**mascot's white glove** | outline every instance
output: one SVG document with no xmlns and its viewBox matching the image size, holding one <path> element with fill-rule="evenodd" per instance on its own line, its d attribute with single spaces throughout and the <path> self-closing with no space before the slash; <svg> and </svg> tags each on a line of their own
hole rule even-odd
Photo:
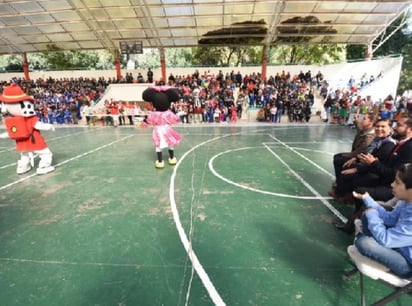
<svg viewBox="0 0 412 306">
<path fill-rule="evenodd" d="M 0 135 L 0 139 L 5 139 L 9 138 L 9 136 L 7 132 L 2 133 Z"/>
<path fill-rule="evenodd" d="M 44 123 L 39 121 L 39 122 L 36 123 L 34 127 L 38 130 L 49 131 L 55 131 L 55 127 L 51 124 L 47 123 Z"/>
</svg>

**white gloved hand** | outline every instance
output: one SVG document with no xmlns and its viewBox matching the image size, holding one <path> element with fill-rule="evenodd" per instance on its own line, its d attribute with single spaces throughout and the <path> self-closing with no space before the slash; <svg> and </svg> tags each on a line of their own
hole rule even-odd
<svg viewBox="0 0 412 306">
<path fill-rule="evenodd" d="M 55 127 L 51 124 L 47 123 L 44 123 L 39 121 L 39 122 L 36 123 L 35 126 L 36 129 L 46 131 L 55 131 Z"/>
</svg>

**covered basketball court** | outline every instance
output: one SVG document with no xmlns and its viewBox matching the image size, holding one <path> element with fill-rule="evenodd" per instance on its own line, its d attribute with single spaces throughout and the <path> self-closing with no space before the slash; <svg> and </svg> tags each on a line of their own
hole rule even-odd
<svg viewBox="0 0 412 306">
<path fill-rule="evenodd" d="M 17 156 L 12 141 L 2 141 L 0 145 L 0 281 L 2 305 L 292 305 L 356 305 L 360 302 L 358 277 L 347 279 L 343 274 L 352 267 L 345 250 L 354 238 L 337 230 L 333 223 L 344 219 L 354 207 L 333 201 L 326 195 L 333 177 L 332 155 L 349 147 L 353 136 L 353 129 L 322 124 L 226 124 L 189 125 L 178 126 L 177 130 L 183 135 L 183 143 L 175 150 L 179 161 L 176 166 L 158 170 L 153 167 L 155 155 L 151 142 L 151 129 L 131 127 L 60 127 L 44 134 L 54 155 L 55 172 L 40 177 L 33 171 L 21 176 L 15 174 Z M 366 297 L 370 302 L 391 290 L 384 285 L 365 278 Z M 411 305 L 412 298 L 404 295 L 395 305 Z"/>
<path fill-rule="evenodd" d="M 0 147 L 0 304 L 11 305 L 349 305 L 359 304 L 359 278 L 344 278 L 344 272 L 352 267 L 345 250 L 354 238 L 336 230 L 333 223 L 344 218 L 354 207 L 333 202 L 327 195 L 333 177 L 332 158 L 334 153 L 350 149 L 354 131 L 347 127 L 322 124 L 244 124 L 181 125 L 176 128 L 183 136 L 183 143 L 175 150 L 179 161 L 176 166 L 158 170 L 153 167 L 154 154 L 150 129 L 131 127 L 60 127 L 44 134 L 54 155 L 55 172 L 39 177 L 33 171 L 18 177 L 15 172 L 17 156 L 12 141 L 1 140 Z M 15 1 L 0 3 L 0 20 L 2 24 L 0 53 L 44 52 L 51 43 L 62 49 L 118 49 L 120 41 L 142 41 L 144 47 L 161 48 L 197 45 L 207 32 L 230 29 L 213 33 L 206 38 L 243 39 L 245 35 L 233 30 L 242 27 L 236 23 L 252 20 L 255 26 L 262 18 L 267 25 L 266 33 L 255 33 L 263 48 L 287 38 L 308 39 L 307 43 L 353 43 L 370 44 L 398 16 L 408 8 L 410 1 L 141 1 L 68 0 L 64 1 Z M 385 285 L 366 279 L 368 301 L 390 291 Z M 320 27 L 297 17 L 315 16 L 322 25 L 322 35 L 309 30 Z M 395 305 L 411 305 L 411 296 L 403 296 Z M 296 31 L 281 32 L 285 27 Z"/>
</svg>

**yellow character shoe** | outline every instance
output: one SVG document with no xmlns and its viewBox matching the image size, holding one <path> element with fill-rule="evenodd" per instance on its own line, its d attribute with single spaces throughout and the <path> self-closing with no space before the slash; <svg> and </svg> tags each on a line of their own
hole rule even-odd
<svg viewBox="0 0 412 306">
<path fill-rule="evenodd" d="M 174 158 L 169 158 L 168 161 L 169 165 L 176 165 L 177 161 L 176 157 L 172 157 Z"/>
<path fill-rule="evenodd" d="M 165 167 L 165 165 L 163 161 L 161 162 L 160 162 L 156 160 L 155 163 L 155 168 L 156 168 L 160 169 Z"/>
</svg>

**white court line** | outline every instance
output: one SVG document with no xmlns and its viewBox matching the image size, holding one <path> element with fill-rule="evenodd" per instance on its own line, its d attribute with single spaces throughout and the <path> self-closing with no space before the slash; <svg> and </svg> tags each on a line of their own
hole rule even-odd
<svg viewBox="0 0 412 306">
<path fill-rule="evenodd" d="M 88 131 L 84 131 L 73 133 L 66 135 L 58 136 L 50 138 L 47 138 L 47 143 L 64 138 L 81 134 L 87 133 L 91 130 L 86 130 Z M 15 150 L 15 146 L 11 147 L 0 147 L 0 153 L 6 152 L 10 151 Z M 14 145 L 15 143 L 15 141 L 9 138 L 8 139 L 8 140 L 13 142 Z M 97 130 L 97 129 L 98 128 L 94 129 Z M 52 133 L 51 131 L 50 133 Z"/>
<path fill-rule="evenodd" d="M 5 169 L 9 167 L 17 165 L 17 162 L 15 162 L 13 163 L 4 165 L 0 167 L 0 169 Z"/>
<path fill-rule="evenodd" d="M 317 150 L 305 148 L 297 147 L 291 147 L 296 150 L 303 151 L 315 152 L 325 154 L 331 155 L 332 156 L 336 154 L 336 153 L 324 151 L 322 150 Z"/>
<path fill-rule="evenodd" d="M 134 133 L 133 135 L 129 135 L 117 140 L 94 149 L 78 155 L 54 165 L 56 168 L 61 166 L 72 161 L 80 158 L 100 150 L 131 137 L 135 136 Z M 38 175 L 38 174 L 34 173 L 32 174 L 24 177 L 20 179 L 5 185 L 1 186 L 0 187 L 0 191 L 4 190 L 10 187 L 20 183 Z"/>
<path fill-rule="evenodd" d="M 189 150 L 184 153 L 174 168 L 170 181 L 169 192 L 169 196 L 171 209 L 178 233 L 182 243 L 192 263 L 192 266 L 201 280 L 204 286 L 210 297 L 215 305 L 226 305 L 214 286 L 206 272 L 197 257 L 197 256 L 192 248 L 192 243 L 188 238 L 186 234 L 180 219 L 179 213 L 177 209 L 174 193 L 175 187 L 175 179 L 177 171 L 181 163 L 182 163 L 186 156 L 199 147 L 204 145 L 208 143 L 226 137 L 234 135 L 232 134 L 228 134 L 221 136 L 207 140 L 193 147 Z"/>
<path fill-rule="evenodd" d="M 19 258 L 1 257 L 0 261 L 5 261 L 23 263 L 34 263 L 38 264 L 59 265 L 64 265 L 87 266 L 96 266 L 118 267 L 145 268 L 163 268 L 172 266 L 170 265 L 154 265 L 126 263 L 118 263 L 96 262 L 76 262 L 60 260 L 39 260 Z M 181 267 L 180 265 L 176 265 L 173 267 Z"/>
<path fill-rule="evenodd" d="M 309 163 L 313 165 L 313 166 L 326 174 L 334 179 L 335 179 L 335 176 L 328 171 L 321 167 L 317 164 L 300 153 L 285 143 L 281 141 L 275 137 L 269 134 L 269 138 L 270 137 L 276 141 L 276 142 L 281 144 L 285 147 L 293 152 Z"/>
<path fill-rule="evenodd" d="M 198 148 L 206 144 L 222 138 L 238 134 L 242 134 L 242 132 L 229 134 L 216 137 L 203 142 L 193 147 L 184 153 L 174 168 L 171 176 L 169 190 L 169 197 L 172 214 L 178 233 L 178 234 L 192 264 L 192 266 L 201 280 L 210 297 L 215 305 L 226 305 L 217 291 L 203 267 L 198 259 L 196 254 L 193 249 L 191 242 L 186 234 L 180 219 L 180 216 L 177 208 L 174 194 L 175 188 L 175 180 L 177 171 L 180 165 L 189 154 Z M 318 199 L 332 211 L 335 211 L 335 215 L 339 216 L 342 221 L 346 222 L 347 219 L 342 215 L 332 206 L 315 190 L 313 190 L 314 194 L 317 195 L 316 199 Z M 286 165 L 291 172 L 295 172 L 287 165 Z M 278 143 L 280 142 L 275 139 Z"/>
<path fill-rule="evenodd" d="M 47 143 L 69 137 L 74 136 L 81 134 L 87 133 L 91 130 L 86 130 L 88 131 L 83 131 L 75 133 L 72 133 L 68 135 L 66 135 L 55 137 L 52 138 L 47 140 Z M 5 164 L 7 165 L 0 166 L 0 170 L 3 169 L 5 169 L 9 167 L 16 166 L 17 164 L 17 162 L 13 162 L 15 163 Z M 7 148 L 5 147 L 4 146 L 5 150 L 0 150 L 0 153 L 7 152 L 14 150 L 15 150 L 15 147 L 11 148 Z M 98 128 L 97 128 L 93 130 L 98 130 Z M 2 148 L 1 146 L 0 149 Z"/>
<path fill-rule="evenodd" d="M 292 169 L 290 168 L 288 164 L 284 161 L 270 148 L 265 144 L 263 145 L 283 164 L 310 190 L 313 194 L 318 196 L 321 197 L 321 195 L 308 183 Z M 318 199 L 337 217 L 344 223 L 348 222 L 347 221 L 347 218 L 340 213 L 337 209 L 326 200 L 322 198 Z M 285 147 L 291 150 L 306 160 L 308 160 L 308 159 L 285 144 L 284 145 Z M 278 142 L 283 144 L 282 142 L 276 139 L 277 138 L 270 135 L 268 136 L 270 136 Z M 318 168 L 323 169 L 315 164 L 316 163 L 312 163 L 312 164 L 317 166 Z"/>
<path fill-rule="evenodd" d="M 232 149 L 217 154 L 212 157 L 208 163 L 209 169 L 212 173 L 226 183 L 231 184 L 240 188 L 259 193 L 275 196 L 287 198 L 302 199 L 308 200 L 331 199 L 331 197 L 313 196 L 299 196 L 288 194 L 279 193 L 268 191 L 263 190 L 247 186 L 240 184 L 226 178 L 218 173 L 215 169 L 213 164 L 215 159 L 221 155 L 242 150 L 254 149 L 263 147 L 244 147 L 242 148 Z M 264 144 L 265 148 L 268 147 Z"/>
</svg>

